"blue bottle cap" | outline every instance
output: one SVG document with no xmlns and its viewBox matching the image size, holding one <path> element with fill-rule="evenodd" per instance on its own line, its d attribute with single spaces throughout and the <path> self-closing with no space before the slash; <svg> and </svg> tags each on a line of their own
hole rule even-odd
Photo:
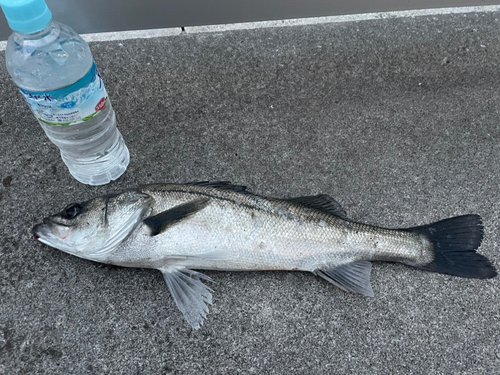
<svg viewBox="0 0 500 375">
<path fill-rule="evenodd" d="M 43 30 L 50 23 L 52 16 L 44 0 L 0 0 L 0 4 L 11 29 L 23 34 L 31 34 Z"/>
</svg>

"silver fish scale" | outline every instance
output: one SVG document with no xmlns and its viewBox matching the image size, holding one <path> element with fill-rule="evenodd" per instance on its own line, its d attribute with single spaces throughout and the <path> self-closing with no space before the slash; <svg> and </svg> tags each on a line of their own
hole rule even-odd
<svg viewBox="0 0 500 375">
<path fill-rule="evenodd" d="M 158 236 L 149 236 L 149 230 L 144 225 L 138 230 L 114 252 L 114 256 L 137 256 L 137 249 L 141 247 L 143 259 L 148 259 L 150 267 L 164 266 L 172 259 L 185 259 L 185 267 L 196 269 L 242 270 L 300 270 L 311 271 L 335 267 L 358 260 L 407 261 L 417 263 L 431 261 L 430 244 L 417 234 L 407 231 L 384 229 L 347 221 L 335 216 L 285 200 L 269 199 L 251 194 L 200 186 L 167 184 L 142 186 L 139 190 L 155 198 L 152 216 L 181 204 L 200 199 L 209 199 L 209 204 L 199 212 L 171 227 Z"/>
<path fill-rule="evenodd" d="M 344 290 L 374 296 L 370 282 L 371 260 L 401 262 L 430 271 L 465 277 L 483 279 L 494 277 L 498 274 L 487 258 L 475 252 L 484 236 L 480 215 L 464 215 L 416 228 L 404 229 L 385 229 L 349 221 L 337 216 L 339 205 L 327 196 L 303 197 L 289 200 L 269 199 L 245 192 L 243 187 L 221 182 L 216 183 L 150 185 L 69 205 L 61 212 L 47 218 L 31 230 L 39 241 L 81 258 L 128 267 L 154 268 L 161 271 L 176 304 L 188 323 L 195 329 L 199 329 L 207 315 L 212 299 L 212 290 L 202 281 L 211 279 L 196 270 L 201 269 L 228 270 L 299 270 L 312 272 Z"/>
</svg>

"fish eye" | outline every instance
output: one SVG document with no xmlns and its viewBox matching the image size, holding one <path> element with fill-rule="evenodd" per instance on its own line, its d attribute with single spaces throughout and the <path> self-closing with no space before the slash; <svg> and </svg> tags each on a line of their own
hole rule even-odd
<svg viewBox="0 0 500 375">
<path fill-rule="evenodd" d="M 77 203 L 73 203 L 69 205 L 63 210 L 63 215 L 65 218 L 72 219 L 79 215 L 82 211 L 83 207 L 79 204 Z"/>
</svg>

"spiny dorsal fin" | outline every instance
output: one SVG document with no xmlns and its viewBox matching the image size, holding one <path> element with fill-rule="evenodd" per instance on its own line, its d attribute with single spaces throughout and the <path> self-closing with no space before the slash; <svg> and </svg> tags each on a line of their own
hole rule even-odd
<svg viewBox="0 0 500 375">
<path fill-rule="evenodd" d="M 232 185 L 231 182 L 227 181 L 220 181 L 214 182 L 206 181 L 203 181 L 199 182 L 190 182 L 185 184 L 185 185 L 194 186 L 200 186 L 209 187 L 226 190 L 230 190 L 242 193 L 248 193 L 246 190 L 246 186 L 240 185 Z"/>
<path fill-rule="evenodd" d="M 308 207 L 313 208 L 328 214 L 334 215 L 343 219 L 347 219 L 345 210 L 341 206 L 339 203 L 334 200 L 331 196 L 324 194 L 320 194 L 320 195 L 300 197 L 288 199 L 288 201 Z"/>
<path fill-rule="evenodd" d="M 180 205 L 151 217 L 149 217 L 143 221 L 151 230 L 151 236 L 158 235 L 168 228 L 185 219 L 193 215 L 206 207 L 209 202 L 209 198 L 203 198 Z"/>
<path fill-rule="evenodd" d="M 370 282 L 370 277 L 372 265 L 371 262 L 362 260 L 340 266 L 335 268 L 323 270 L 318 269 L 314 273 L 330 282 L 340 288 L 344 290 L 364 294 L 362 295 L 373 297 L 374 295 Z"/>
</svg>

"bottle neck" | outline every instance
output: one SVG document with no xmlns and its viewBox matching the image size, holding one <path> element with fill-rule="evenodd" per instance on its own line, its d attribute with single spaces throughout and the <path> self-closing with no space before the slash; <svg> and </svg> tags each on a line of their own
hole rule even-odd
<svg viewBox="0 0 500 375">
<path fill-rule="evenodd" d="M 18 35 L 22 37 L 24 39 L 38 39 L 42 38 L 50 33 L 54 28 L 55 24 L 57 24 L 58 23 L 52 20 L 41 30 L 33 33 L 24 33 L 19 31 L 13 30 L 13 33 Z"/>
<path fill-rule="evenodd" d="M 46 27 L 42 30 L 34 33 L 29 34 L 25 34 L 15 31 L 12 35 L 12 41 L 22 46 L 29 47 L 33 47 L 38 48 L 51 43 L 56 40 L 60 33 L 60 24 L 55 21 L 50 21 Z"/>
</svg>

